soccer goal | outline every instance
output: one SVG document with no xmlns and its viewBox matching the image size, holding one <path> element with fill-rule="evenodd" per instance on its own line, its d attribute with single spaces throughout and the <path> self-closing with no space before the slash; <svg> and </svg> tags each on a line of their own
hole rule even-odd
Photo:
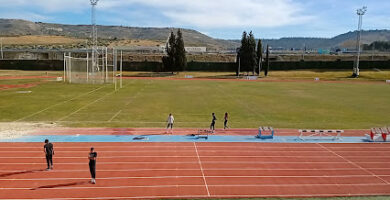
<svg viewBox="0 0 390 200">
<path fill-rule="evenodd" d="M 114 49 L 110 49 L 106 47 L 101 47 L 93 52 L 89 51 L 79 52 L 70 52 L 64 54 L 64 76 L 63 80 L 68 83 L 89 84 L 115 84 L 115 88 L 117 88 L 117 84 L 118 78 L 120 83 L 118 87 L 122 87 L 122 53 L 121 51 L 118 57 L 118 50 Z"/>
</svg>

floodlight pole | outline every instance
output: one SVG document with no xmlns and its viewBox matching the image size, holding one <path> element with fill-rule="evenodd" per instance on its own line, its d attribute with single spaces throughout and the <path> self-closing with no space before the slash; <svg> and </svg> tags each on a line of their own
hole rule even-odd
<svg viewBox="0 0 390 200">
<path fill-rule="evenodd" d="M 90 0 L 91 6 L 91 15 L 92 33 L 92 51 L 91 58 L 92 64 L 91 68 L 92 75 L 93 77 L 97 66 L 97 58 L 98 54 L 97 45 L 97 36 L 96 17 L 96 6 L 99 0 Z M 94 79 L 93 80 L 94 82 Z"/>
<path fill-rule="evenodd" d="M 362 8 L 357 10 L 357 14 L 359 18 L 358 26 L 357 37 L 357 45 L 356 43 L 357 55 L 355 65 L 353 71 L 353 77 L 358 77 L 359 75 L 359 64 L 360 60 L 361 46 L 361 38 L 362 24 L 362 20 L 363 16 L 366 12 L 367 11 L 367 7 L 365 6 Z"/>
<path fill-rule="evenodd" d="M 3 50 L 3 38 L 1 38 L 0 41 L 1 55 L 1 59 L 4 59 Z"/>
</svg>

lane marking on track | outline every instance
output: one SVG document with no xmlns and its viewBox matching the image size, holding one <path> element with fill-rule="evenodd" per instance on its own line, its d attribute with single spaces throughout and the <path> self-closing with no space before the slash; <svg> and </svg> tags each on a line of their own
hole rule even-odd
<svg viewBox="0 0 390 200">
<path fill-rule="evenodd" d="M 198 160 L 198 162 L 202 175 L 203 179 L 207 192 L 208 196 L 210 196 L 210 194 L 208 186 L 204 173 L 201 161 L 199 155 L 197 147 L 195 142 L 193 142 L 193 146 L 194 145 Z"/>
<path fill-rule="evenodd" d="M 113 93 L 118 92 L 114 90 L 114 91 L 111 92 L 106 94 L 99 98 L 85 105 L 84 105 L 78 109 L 63 117 L 57 120 L 57 122 L 62 121 L 62 120 L 67 118 L 78 112 L 91 105 L 105 98 L 110 95 L 115 94 Z"/>
<path fill-rule="evenodd" d="M 108 121 L 109 122 L 110 122 L 122 112 L 122 110 L 120 110 L 112 116 Z"/>
<path fill-rule="evenodd" d="M 305 164 L 309 163 L 314 164 L 328 164 L 345 163 L 345 161 L 341 162 L 330 162 L 326 161 L 322 162 L 297 161 L 290 161 L 292 162 L 286 161 L 203 161 L 203 163 L 208 164 L 216 164 L 220 163 L 225 164 L 249 164 L 253 163 L 254 164 Z M 196 161 L 182 161 L 177 161 L 142 161 L 138 162 L 134 161 L 122 162 L 99 162 L 99 164 L 197 164 L 200 162 Z M 21 163 L 0 163 L 3 165 L 20 165 L 31 164 L 35 165 L 38 164 L 43 164 L 40 162 L 28 162 L 24 163 L 20 162 Z M 85 162 L 60 162 L 62 163 L 57 163 L 57 165 L 85 165 Z M 364 163 L 383 164 L 383 162 L 355 162 L 358 163 Z M 349 164 L 356 166 L 350 162 Z M 44 158 L 41 159 L 44 160 Z"/>
<path fill-rule="evenodd" d="M 116 158 L 197 158 L 197 156 L 104 156 L 103 159 Z M 291 158 L 291 156 L 287 155 L 289 156 L 201 156 L 204 158 Z M 5 157 L 0 157 L 0 159 L 46 159 L 41 156 L 32 156 L 28 157 L 22 156 L 9 156 Z M 389 156 L 345 156 L 343 157 L 354 158 L 381 158 L 383 162 L 384 157 L 385 158 L 390 158 Z M 334 156 L 294 156 L 294 158 L 334 158 Z M 58 158 L 69 159 L 85 159 L 85 157 L 75 156 L 56 156 L 55 158 L 60 159 Z"/>
<path fill-rule="evenodd" d="M 71 101 L 78 98 L 85 96 L 94 92 L 101 89 L 106 86 L 102 86 L 100 87 L 95 89 L 87 93 L 76 96 L 72 98 L 55 104 L 47 107 L 46 108 L 39 111 L 31 114 L 27 116 L 21 118 L 14 121 L 12 122 L 16 122 L 21 121 L 25 119 L 29 118 L 35 115 L 43 112 L 54 107 Z"/>
<path fill-rule="evenodd" d="M 86 199 L 91 200 L 96 199 L 96 200 L 119 199 L 183 199 L 204 198 L 208 198 L 208 196 L 206 195 L 174 195 L 170 196 L 166 195 L 162 195 L 160 196 L 131 196 L 123 197 L 125 196 L 115 197 L 90 197 L 76 198 L 78 197 L 72 198 L 41 198 L 41 200 L 81 200 Z M 315 193 L 317 194 L 294 194 L 272 195 L 257 195 L 259 194 L 251 195 L 213 195 L 210 197 L 217 198 L 246 198 L 244 197 L 251 198 L 267 198 L 267 197 L 271 198 L 275 198 L 280 197 L 278 198 L 299 197 L 339 197 L 341 193 L 325 193 L 321 194 Z M 343 196 L 385 196 L 390 194 L 388 193 L 358 193 L 354 194 L 343 194 Z M 17 199 L 20 200 L 32 200 L 30 199 Z M 5 200 L 15 200 L 13 199 L 2 199 Z"/>
<path fill-rule="evenodd" d="M 251 146 L 237 145 L 227 146 L 229 145 L 224 146 L 220 145 L 216 146 L 213 145 L 205 146 L 205 143 L 198 147 L 199 151 L 208 151 L 206 150 L 201 150 L 201 148 L 213 148 L 232 149 L 237 148 L 256 149 L 254 150 L 263 149 L 318 149 L 318 147 L 314 146 L 311 147 L 303 146 L 308 144 L 297 144 L 297 146 L 290 147 L 288 146 L 274 146 L 276 147 L 268 146 L 260 146 L 263 145 L 267 145 L 264 143 L 258 143 L 257 146 Z M 141 143 L 143 144 L 135 143 L 123 143 L 113 142 L 119 145 L 107 145 L 100 146 L 98 145 L 102 143 L 96 143 L 95 147 L 104 148 L 115 148 L 119 146 L 122 148 L 137 148 L 135 149 L 144 148 L 142 149 L 149 148 L 188 148 L 190 151 L 193 147 L 193 145 L 175 145 L 173 144 L 168 146 L 164 145 L 155 145 L 154 143 L 150 146 L 144 146 L 151 143 Z M 10 144 L 10 146 L 3 146 L 9 143 L 0 143 L 0 149 L 21 149 L 25 148 L 29 149 L 34 148 L 43 148 L 40 146 L 28 146 L 24 145 L 19 147 L 19 146 L 15 147 L 15 143 Z M 57 148 L 85 148 L 80 145 L 84 143 L 78 142 L 73 146 L 60 146 L 64 143 L 55 143 Z M 383 152 L 377 148 L 386 149 L 390 149 L 390 143 L 388 147 L 364 147 L 364 149 L 374 149 L 374 151 L 369 152 Z M 367 152 L 362 150 L 361 151 L 362 147 L 338 147 L 337 149 L 345 149 L 343 148 L 354 149 L 359 149 L 361 150 L 355 152 Z M 98 131 L 92 130 L 89 132 L 100 132 Z M 320 152 L 325 152 L 322 150 L 317 150 Z M 332 150 L 337 148 L 333 147 L 332 146 Z M 148 132 L 147 130 L 140 132 Z M 356 151 L 346 151 L 349 152 L 354 152 Z M 114 129 L 111 133 L 112 132 L 116 132 Z M 133 146 L 127 146 L 131 144 Z M 214 151 L 220 151 L 219 149 Z M 76 135 L 75 133 L 71 135 Z M 165 130 L 160 131 L 166 131 Z M 247 143 L 250 144 L 252 143 Z"/>
<path fill-rule="evenodd" d="M 134 179 L 165 179 L 192 178 L 322 178 L 320 179 L 327 178 L 359 178 L 368 177 L 375 178 L 371 175 L 319 175 L 315 176 L 311 175 L 305 176 L 288 176 L 290 175 L 283 176 L 277 175 L 273 175 L 265 176 L 267 175 L 259 176 L 255 176 L 257 175 L 251 176 L 230 176 L 232 175 L 224 176 L 205 176 L 201 175 L 203 176 L 146 176 L 122 177 L 100 177 L 97 179 L 102 180 L 111 180 Z M 40 181 L 61 180 L 90 180 L 90 177 L 81 177 L 77 178 L 71 177 L 72 178 L 67 178 L 61 177 L 63 178 L 10 178 L 8 179 L 4 178 L 0 178 L 0 181 Z M 379 175 L 381 176 L 390 177 L 390 175 Z M 85 170 L 82 172 L 86 172 Z"/>
<path fill-rule="evenodd" d="M 177 149 L 167 150 L 161 150 L 155 149 L 157 150 L 133 150 L 129 151 L 129 150 L 108 151 L 100 151 L 103 152 L 107 152 L 105 153 L 114 152 L 142 152 L 146 153 L 163 152 L 176 152 L 180 150 L 180 152 L 193 152 L 189 150 L 186 150 Z M 237 153 L 259 153 L 259 151 L 257 150 L 245 151 L 239 150 L 241 151 L 237 152 L 237 150 L 199 150 L 199 152 L 211 152 L 215 154 L 216 153 L 227 153 L 232 152 Z M 305 153 L 310 152 L 314 154 L 319 152 L 324 153 L 331 154 L 331 152 L 327 151 L 303 151 L 283 150 L 278 150 L 274 151 L 265 151 L 263 152 L 272 153 L 293 153 L 300 152 Z M 8 153 L 9 152 L 21 152 L 25 153 L 34 152 L 42 152 L 37 150 L 35 151 L 30 151 L 26 152 L 20 151 L 11 151 L 7 150 L 3 151 L 0 150 L 0 153 L 4 152 Z M 368 152 L 366 151 L 337 151 L 340 152 L 356 152 L 354 153 Z M 68 150 L 60 152 L 84 152 L 86 151 L 76 150 L 74 151 Z M 368 151 L 370 152 L 380 152 L 385 154 L 387 152 L 379 151 Z M 39 149 L 38 147 L 35 149 Z M 241 155 L 244 156 L 246 155 Z"/>
<path fill-rule="evenodd" d="M 106 169 L 96 170 L 99 172 L 132 172 L 153 171 L 196 171 L 200 169 L 198 168 L 189 168 L 185 169 L 171 168 L 156 168 L 158 169 L 150 168 L 138 168 L 134 169 L 128 169 L 124 170 L 116 169 Z M 307 168 L 275 168 L 269 169 L 271 168 L 245 168 L 246 171 L 261 171 L 265 170 L 274 171 L 317 171 L 320 169 L 316 168 L 311 168 L 313 169 Z M 242 171 L 242 168 L 202 168 L 206 171 Z M 327 168 L 323 169 L 320 170 L 324 171 L 348 171 L 361 170 L 357 168 Z M 57 169 L 53 171 L 56 172 L 85 172 L 85 170 L 59 170 Z M 19 172 L 24 172 L 27 170 L 0 170 L 0 172 L 4 173 Z M 390 168 L 368 168 L 366 169 L 377 170 L 390 170 Z"/>
<path fill-rule="evenodd" d="M 390 185 L 390 183 L 384 179 L 378 176 L 365 168 L 364 168 L 357 164 L 355 163 L 364 163 L 362 162 L 353 162 L 346 158 L 345 158 L 342 156 L 333 151 L 322 145 L 318 143 L 316 144 L 318 145 L 322 148 L 327 150 L 337 156 L 343 159 L 349 163 L 355 166 L 369 174 L 377 178 L 388 185 Z M 382 161 L 381 163 L 383 163 Z"/>
<path fill-rule="evenodd" d="M 258 184 L 236 185 L 228 185 L 230 184 L 222 185 L 208 185 L 211 187 L 299 187 L 306 186 L 304 187 L 321 186 L 335 186 L 339 188 L 339 187 L 344 186 L 389 186 L 386 184 L 367 183 L 363 183 L 355 184 L 357 183 L 345 184 L 332 184 L 334 183 L 326 184 L 315 184 L 309 183 L 307 184 Z M 166 188 L 175 187 L 173 188 L 182 187 L 204 187 L 204 185 L 188 185 L 182 184 L 184 185 L 147 185 L 127 186 L 129 185 L 123 186 L 96 186 L 74 187 L 67 187 L 45 188 L 41 188 L 38 190 L 61 190 L 84 189 L 110 189 L 133 188 Z M 33 190 L 37 188 L 22 187 L 16 188 L 6 188 L 2 187 L 0 190 Z M 212 195 L 208 196 L 207 194 L 207 197 L 215 196 L 216 195 Z"/>
</svg>

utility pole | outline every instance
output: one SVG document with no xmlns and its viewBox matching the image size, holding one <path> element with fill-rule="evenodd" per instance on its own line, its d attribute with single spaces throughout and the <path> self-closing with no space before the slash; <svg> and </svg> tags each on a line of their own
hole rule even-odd
<svg viewBox="0 0 390 200">
<path fill-rule="evenodd" d="M 92 64 L 92 76 L 95 76 L 95 70 L 98 70 L 98 55 L 97 40 L 97 36 L 96 17 L 96 6 L 98 2 L 98 0 L 90 0 L 91 6 L 91 15 L 92 33 L 92 59 L 91 57 Z"/>
<path fill-rule="evenodd" d="M 3 38 L 1 38 L 0 41 L 0 45 L 1 57 L 2 61 L 4 59 L 3 50 Z"/>
<path fill-rule="evenodd" d="M 357 39 L 356 50 L 357 48 L 357 53 L 355 65 L 353 71 L 353 77 L 358 77 L 359 75 L 359 68 L 361 45 L 361 38 L 362 24 L 362 20 L 363 16 L 366 12 L 367 11 L 367 7 L 365 6 L 362 8 L 357 10 L 357 14 L 359 18 L 358 24 Z"/>
</svg>

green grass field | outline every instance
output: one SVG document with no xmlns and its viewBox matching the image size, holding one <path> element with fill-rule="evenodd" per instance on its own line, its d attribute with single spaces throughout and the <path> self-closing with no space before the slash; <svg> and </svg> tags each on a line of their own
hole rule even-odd
<svg viewBox="0 0 390 200">
<path fill-rule="evenodd" d="M 364 129 L 376 126 L 390 125 L 390 84 L 358 82 L 352 81 L 340 83 L 318 82 L 254 82 L 206 80 L 123 80 L 124 87 L 118 91 L 114 91 L 113 85 L 93 85 L 67 84 L 60 82 L 49 81 L 32 88 L 24 89 L 12 89 L 0 91 L 0 122 L 22 121 L 33 122 L 55 122 L 65 126 L 78 127 L 163 127 L 168 113 L 174 113 L 176 127 L 208 127 L 211 120 L 210 116 L 213 111 L 218 115 L 217 128 L 222 128 L 222 119 L 225 112 L 230 112 L 230 127 L 235 128 L 255 128 L 261 125 L 269 125 L 279 128 Z M 10 84 L 16 80 L 1 80 L 0 84 Z M 25 94 L 16 92 L 30 89 L 31 93 Z M 33 82 L 38 80 L 29 80 Z"/>
</svg>

